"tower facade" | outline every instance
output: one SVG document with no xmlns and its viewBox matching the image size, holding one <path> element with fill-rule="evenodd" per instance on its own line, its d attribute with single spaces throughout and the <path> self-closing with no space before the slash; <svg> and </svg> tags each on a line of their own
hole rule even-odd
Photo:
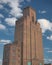
<svg viewBox="0 0 52 65">
<path fill-rule="evenodd" d="M 26 7 L 25 9 L 24 7 L 23 13 L 23 17 L 21 17 L 17 22 L 16 20 L 15 34 L 14 43 L 12 44 L 8 44 L 4 46 L 4 54 L 3 61 L 3 65 L 43 65 L 43 52 L 42 39 L 42 31 L 40 27 L 40 25 L 36 20 L 36 14 L 35 10 L 34 10 L 30 7 Z"/>
</svg>

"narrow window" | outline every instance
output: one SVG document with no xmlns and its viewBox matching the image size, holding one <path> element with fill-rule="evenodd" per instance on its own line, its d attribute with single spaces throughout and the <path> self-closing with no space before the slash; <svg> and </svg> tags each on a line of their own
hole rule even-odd
<svg viewBox="0 0 52 65">
<path fill-rule="evenodd" d="M 27 9 L 27 14 L 25 15 L 29 16 L 30 12 L 29 14 L 29 6 Z"/>
<path fill-rule="evenodd" d="M 27 14 L 29 17 L 29 11 L 28 9 Z"/>
<path fill-rule="evenodd" d="M 34 16 L 32 16 L 32 22 L 34 22 Z"/>
</svg>

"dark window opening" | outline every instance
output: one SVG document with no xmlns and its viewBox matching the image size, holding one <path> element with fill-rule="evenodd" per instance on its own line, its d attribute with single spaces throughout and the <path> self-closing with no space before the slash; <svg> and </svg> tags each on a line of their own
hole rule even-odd
<svg viewBox="0 0 52 65">
<path fill-rule="evenodd" d="M 29 11 L 28 9 L 26 15 L 30 16 L 29 15 Z"/>
<path fill-rule="evenodd" d="M 32 16 L 32 22 L 34 22 L 34 16 Z"/>
</svg>

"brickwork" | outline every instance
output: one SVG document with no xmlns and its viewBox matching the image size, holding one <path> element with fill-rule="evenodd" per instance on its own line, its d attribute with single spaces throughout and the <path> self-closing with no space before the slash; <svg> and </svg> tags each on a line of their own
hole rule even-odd
<svg viewBox="0 0 52 65">
<path fill-rule="evenodd" d="M 23 17 L 22 17 L 17 21 L 16 22 L 15 32 L 15 36 L 14 43 L 10 45 L 9 43 L 9 45 L 5 45 L 4 50 L 3 64 L 3 65 L 28 65 L 28 62 L 31 62 L 31 65 L 40 65 L 40 63 L 43 65 L 43 61 L 44 63 L 43 58 L 43 51 L 42 38 L 42 31 L 40 27 L 40 25 L 41 24 L 37 23 L 36 18 L 36 14 L 35 10 L 34 10 L 30 7 L 26 7 L 28 8 L 24 8 L 23 13 Z M 7 58 L 9 61 L 5 61 L 7 53 L 7 52 L 8 51 L 9 55 Z M 8 49 L 8 46 L 10 48 Z M 7 49 L 9 50 L 5 50 Z M 6 63 L 8 62 L 8 64 Z"/>
</svg>

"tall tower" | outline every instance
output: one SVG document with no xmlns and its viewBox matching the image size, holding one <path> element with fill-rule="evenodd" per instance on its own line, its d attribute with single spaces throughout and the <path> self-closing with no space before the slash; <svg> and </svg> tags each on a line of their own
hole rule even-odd
<svg viewBox="0 0 52 65">
<path fill-rule="evenodd" d="M 36 14 L 35 10 L 30 7 L 26 7 L 25 9 L 24 7 L 23 13 L 23 17 L 21 17 L 17 22 L 16 20 L 15 34 L 14 43 L 12 44 L 8 44 L 4 46 L 4 54 L 3 61 L 3 65 L 43 65 L 43 52 L 42 39 L 42 31 L 40 27 L 40 25 L 36 20 Z"/>
</svg>

